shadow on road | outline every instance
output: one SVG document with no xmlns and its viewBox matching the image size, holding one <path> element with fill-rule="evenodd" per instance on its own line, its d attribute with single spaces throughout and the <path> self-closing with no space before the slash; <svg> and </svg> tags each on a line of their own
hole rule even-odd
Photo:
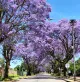
<svg viewBox="0 0 80 82">
<path fill-rule="evenodd" d="M 47 75 L 43 75 L 39 76 L 41 75 L 32 77 L 26 78 L 23 79 L 52 79 L 61 80 L 65 80 L 63 78 L 59 78 Z"/>
<path fill-rule="evenodd" d="M 66 82 L 64 78 L 60 78 L 49 75 L 51 74 L 45 73 L 41 73 L 34 76 L 31 76 L 27 78 L 23 78 L 23 80 L 27 81 L 25 80 L 29 81 L 33 80 L 31 81 L 37 80 L 41 82 L 43 81 L 44 79 L 44 81 L 48 81 L 49 79 L 50 82 L 55 81 L 62 82 Z M 21 80 L 21 82 L 22 82 L 22 81 Z M 42 80 L 42 81 L 41 81 L 41 80 Z"/>
</svg>

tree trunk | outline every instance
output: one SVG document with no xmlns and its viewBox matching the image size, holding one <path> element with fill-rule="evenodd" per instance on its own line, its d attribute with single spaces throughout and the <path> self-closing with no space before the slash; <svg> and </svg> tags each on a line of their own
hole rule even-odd
<svg viewBox="0 0 80 82">
<path fill-rule="evenodd" d="M 31 70 L 29 68 L 27 71 L 27 75 L 31 75 Z"/>
<path fill-rule="evenodd" d="M 27 70 L 27 75 L 31 75 L 31 69 L 29 64 L 28 61 L 26 62 L 28 67 Z"/>
<path fill-rule="evenodd" d="M 8 78 L 8 74 L 9 70 L 10 61 L 6 61 L 5 71 L 4 75 L 4 79 L 7 78 Z"/>
<path fill-rule="evenodd" d="M 0 11 L 0 25 L 2 21 L 1 19 L 1 15 L 2 11 Z"/>
<path fill-rule="evenodd" d="M 64 65 L 63 72 L 64 76 L 66 76 L 66 72 L 67 70 L 65 66 Z"/>
<path fill-rule="evenodd" d="M 2 78 L 4 78 L 4 66 L 2 66 Z"/>
</svg>

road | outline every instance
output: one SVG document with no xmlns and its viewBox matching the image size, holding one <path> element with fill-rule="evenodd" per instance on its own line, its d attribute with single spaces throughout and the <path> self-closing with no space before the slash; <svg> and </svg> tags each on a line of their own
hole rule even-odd
<svg viewBox="0 0 80 82">
<path fill-rule="evenodd" d="M 27 79 L 22 79 L 16 82 L 66 82 L 66 81 L 52 77 L 50 74 L 44 73 L 39 73 L 41 74 L 37 74 L 36 76 L 33 76 Z"/>
</svg>

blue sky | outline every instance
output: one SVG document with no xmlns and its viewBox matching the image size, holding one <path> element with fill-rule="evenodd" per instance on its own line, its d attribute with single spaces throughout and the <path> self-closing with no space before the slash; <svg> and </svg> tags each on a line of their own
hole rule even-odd
<svg viewBox="0 0 80 82">
<path fill-rule="evenodd" d="M 62 19 L 66 19 L 64 18 L 69 19 L 80 19 L 80 0 L 48 0 L 46 1 L 50 4 L 52 8 L 52 12 L 50 13 L 50 17 L 53 18 L 53 21 L 58 21 Z"/>
</svg>

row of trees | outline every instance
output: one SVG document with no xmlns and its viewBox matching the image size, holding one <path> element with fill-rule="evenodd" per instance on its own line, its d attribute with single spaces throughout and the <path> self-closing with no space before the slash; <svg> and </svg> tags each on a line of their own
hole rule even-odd
<svg viewBox="0 0 80 82">
<path fill-rule="evenodd" d="M 34 30 L 34 29 L 36 30 L 39 25 L 39 29 L 41 25 L 43 25 L 46 19 L 49 18 L 49 12 L 51 11 L 50 6 L 45 2 L 47 1 L 41 0 L 36 1 L 38 0 L 0 0 L 0 42 L 3 47 L 3 53 L 2 55 L 4 56 L 6 65 L 5 67 L 5 71 L 4 78 L 8 78 L 8 71 L 10 64 L 11 59 L 14 58 L 13 55 L 15 56 L 14 54 L 16 53 L 14 53 L 16 50 L 16 45 L 21 42 L 23 42 L 23 44 L 25 40 L 25 42 L 24 46 L 25 44 L 27 48 L 27 40 L 24 38 L 28 36 L 24 36 L 26 32 L 31 30 L 30 29 Z M 26 56 L 20 56 L 24 58 Z M 16 56 L 18 56 L 19 57 L 17 53 Z M 33 25 L 34 23 L 34 27 Z"/>
<path fill-rule="evenodd" d="M 25 72 L 25 75 L 29 76 L 27 75 L 31 76 L 29 75 L 34 75 L 40 72 L 39 71 L 38 69 L 37 71 L 37 66 L 33 64 L 28 64 L 30 65 L 23 63 L 22 64 L 15 67 L 14 70 L 17 71 L 17 74 L 23 76 Z"/>
<path fill-rule="evenodd" d="M 49 12 L 51 12 L 51 9 L 49 5 L 45 0 L 0 0 L 0 43 L 2 44 L 3 48 L 3 55 L 5 59 L 6 63 L 5 70 L 4 78 L 8 78 L 8 71 L 10 64 L 11 59 L 22 57 L 25 63 L 26 64 L 27 64 L 28 75 L 30 75 L 31 67 L 29 66 L 33 65 L 33 70 L 35 66 L 36 68 L 36 70 L 43 71 L 47 70 L 46 67 L 50 66 L 49 70 L 53 69 L 54 71 L 54 73 L 59 72 L 59 68 L 62 69 L 63 69 L 64 75 L 65 77 L 66 75 L 66 71 L 65 64 L 74 57 L 73 56 L 72 51 L 73 53 L 72 45 L 73 47 L 72 37 L 72 25 L 71 21 L 65 19 L 60 21 L 57 23 L 52 23 L 49 21 L 47 20 L 50 20 L 49 16 Z M 78 52 L 79 52 L 80 46 L 80 35 L 79 37 L 80 29 L 80 21 L 76 21 L 76 22 L 74 30 L 75 34 L 74 35 L 75 41 L 74 39 L 75 47 L 75 53 Z M 48 66 L 47 65 L 48 63 Z M 35 74 L 35 71 L 34 72 Z"/>
</svg>

